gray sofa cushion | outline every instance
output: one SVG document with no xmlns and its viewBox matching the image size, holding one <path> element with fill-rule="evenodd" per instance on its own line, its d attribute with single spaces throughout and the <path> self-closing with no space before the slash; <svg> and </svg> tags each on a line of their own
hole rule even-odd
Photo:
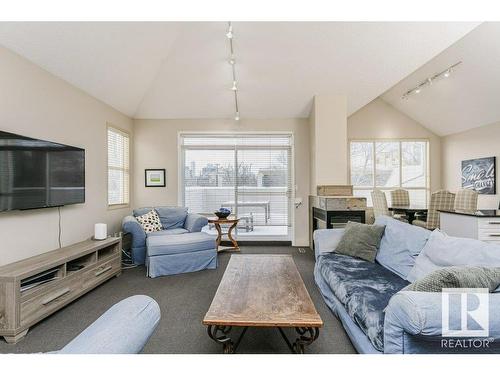
<svg viewBox="0 0 500 375">
<path fill-rule="evenodd" d="M 169 229 L 182 228 L 184 227 L 184 223 L 187 217 L 188 209 L 184 207 L 169 207 L 166 206 L 162 207 L 157 207 L 155 208 L 160 218 L 160 220 L 164 229 Z"/>
<path fill-rule="evenodd" d="M 416 281 L 404 288 L 404 290 L 426 292 L 441 292 L 443 288 L 487 288 L 491 293 L 500 285 L 500 268 L 474 267 L 446 267 L 432 272 L 423 278 Z"/>
<path fill-rule="evenodd" d="M 319 273 L 340 302 L 344 305 L 349 315 L 367 336 L 377 350 L 383 351 L 383 340 L 384 310 L 392 296 L 409 284 L 409 283 L 377 263 L 373 263 L 353 257 L 332 253 L 319 256 L 316 267 Z"/>
<path fill-rule="evenodd" d="M 216 242 L 215 237 L 203 232 L 196 232 L 192 233 L 188 233 L 177 235 L 167 235 L 169 234 L 148 236 L 146 241 L 147 245 L 148 256 L 168 255 L 172 254 L 187 253 L 213 249 L 216 249 Z"/>
<path fill-rule="evenodd" d="M 363 224 L 354 222 L 348 222 L 343 235 L 335 250 L 336 253 L 357 257 L 371 262 L 375 261 L 376 254 L 382 237 L 384 233 L 385 226 Z"/>
</svg>

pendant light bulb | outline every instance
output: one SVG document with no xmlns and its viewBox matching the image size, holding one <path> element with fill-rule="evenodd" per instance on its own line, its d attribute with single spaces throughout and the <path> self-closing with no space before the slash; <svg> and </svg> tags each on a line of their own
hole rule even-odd
<svg viewBox="0 0 500 375">
<path fill-rule="evenodd" d="M 236 91 L 238 90 L 237 86 L 237 82 L 235 81 L 233 81 L 233 85 L 231 89 L 232 91 Z"/>
<path fill-rule="evenodd" d="M 233 37 L 232 25 L 229 25 L 228 32 L 227 30 L 226 36 L 228 39 L 232 39 Z"/>
<path fill-rule="evenodd" d="M 236 111 L 235 118 L 234 117 L 235 121 L 239 121 L 240 120 L 240 116 L 238 111 L 237 113 Z"/>
</svg>

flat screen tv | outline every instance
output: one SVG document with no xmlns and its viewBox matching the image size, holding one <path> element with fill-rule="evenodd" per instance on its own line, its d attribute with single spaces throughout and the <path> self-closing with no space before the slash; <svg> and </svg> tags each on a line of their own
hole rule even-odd
<svg viewBox="0 0 500 375">
<path fill-rule="evenodd" d="M 0 131 L 0 211 L 20 210 L 61 206 L 70 204 L 85 203 L 85 150 L 80 148 L 22 136 L 6 132 Z"/>
</svg>

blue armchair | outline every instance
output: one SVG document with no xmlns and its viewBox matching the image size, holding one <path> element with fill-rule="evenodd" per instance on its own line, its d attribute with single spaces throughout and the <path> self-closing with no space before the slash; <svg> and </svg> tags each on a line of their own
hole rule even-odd
<svg viewBox="0 0 500 375">
<path fill-rule="evenodd" d="M 201 215 L 189 213 L 186 207 L 154 207 L 160 218 L 163 229 L 159 232 L 145 233 L 135 217 L 145 214 L 154 208 L 148 207 L 134 210 L 133 215 L 125 217 L 122 222 L 123 232 L 132 234 L 132 259 L 135 264 L 146 264 L 148 271 L 148 276 L 153 277 L 198 271 L 205 269 L 212 269 L 217 267 L 217 254 L 215 237 L 201 231 L 204 226 L 208 224 L 207 218 Z"/>
</svg>

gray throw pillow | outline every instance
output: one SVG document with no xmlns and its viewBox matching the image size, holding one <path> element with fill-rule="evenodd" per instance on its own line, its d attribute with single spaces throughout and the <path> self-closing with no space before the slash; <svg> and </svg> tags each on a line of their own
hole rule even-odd
<svg viewBox="0 0 500 375">
<path fill-rule="evenodd" d="M 385 229 L 385 226 L 363 224 L 355 222 L 348 222 L 345 228 L 344 234 L 341 239 L 335 251 L 337 253 L 363 259 L 373 263 L 375 259 L 378 248 Z"/>
<path fill-rule="evenodd" d="M 434 271 L 422 278 L 417 280 L 402 290 L 428 292 L 441 292 L 443 288 L 488 288 L 491 293 L 500 285 L 500 267 L 493 268 L 485 267 L 460 267 L 454 266 L 439 269 Z"/>
</svg>

